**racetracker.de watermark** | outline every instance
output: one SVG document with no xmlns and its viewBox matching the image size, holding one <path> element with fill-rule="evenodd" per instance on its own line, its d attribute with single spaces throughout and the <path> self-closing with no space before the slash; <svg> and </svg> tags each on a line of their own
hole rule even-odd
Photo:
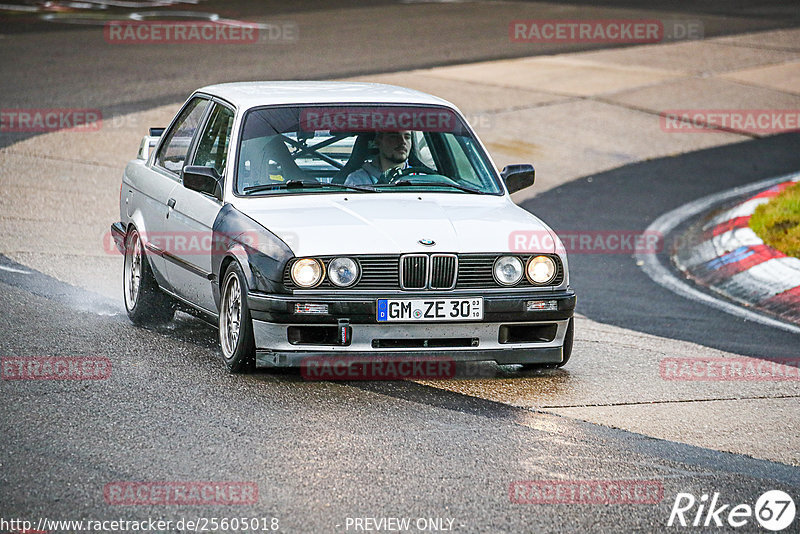
<svg viewBox="0 0 800 534">
<path fill-rule="evenodd" d="M 512 482 L 509 487 L 509 497 L 511 502 L 517 504 L 657 504 L 662 501 L 664 492 L 662 481 L 652 480 L 528 480 Z"/>
<path fill-rule="evenodd" d="M 367 359 L 357 357 L 337 356 L 328 356 L 324 357 L 306 357 L 301 360 L 301 376 L 308 381 L 329 380 L 430 380 L 450 379 L 456 376 L 456 363 L 453 359 L 444 357 L 406 358 L 385 358 L 379 357 Z"/>
<path fill-rule="evenodd" d="M 0 362 L 0 372 L 3 380 L 104 380 L 110 377 L 112 368 L 111 361 L 105 357 L 59 357 L 49 356 L 47 357 L 1 357 Z"/>
<path fill-rule="evenodd" d="M 73 132 L 92 132 L 100 130 L 102 126 L 102 112 L 98 109 L 76 108 L 2 108 L 0 112 L 0 133 L 7 132 L 23 132 L 27 133 L 44 132 L 63 130 Z"/>
<path fill-rule="evenodd" d="M 660 232 L 650 231 L 610 230 L 605 231 L 591 230 L 559 230 L 557 235 L 567 253 L 572 254 L 634 254 L 638 253 L 651 254 L 656 254 L 661 252 L 663 248 L 663 236 Z M 509 235 L 508 242 L 509 250 L 514 252 L 525 253 L 548 251 L 556 251 L 556 244 L 551 234 L 544 230 L 512 231 Z"/>
<path fill-rule="evenodd" d="M 145 245 L 149 254 L 160 255 L 166 254 L 174 256 L 226 256 L 235 245 L 241 245 L 268 254 L 277 254 L 281 252 L 283 243 L 289 246 L 296 246 L 299 241 L 298 235 L 291 233 L 284 233 L 280 241 L 276 238 L 269 239 L 265 234 L 254 231 L 246 231 L 233 233 L 204 231 L 167 231 L 163 232 L 140 232 L 140 239 Z M 124 252 L 132 246 L 130 241 L 125 243 L 122 236 L 107 231 L 102 234 L 102 245 L 105 253 L 115 255 Z"/>
<path fill-rule="evenodd" d="M 192 481 L 188 482 L 174 481 L 144 482 L 118 481 L 109 483 L 104 486 L 104 498 L 106 503 L 112 505 L 246 505 L 258 503 L 259 497 L 258 486 L 255 482 L 203 481 Z"/>
<path fill-rule="evenodd" d="M 800 109 L 674 109 L 660 112 L 660 126 L 663 131 L 671 133 L 701 133 L 729 131 L 744 131 L 761 134 L 773 134 L 796 131 L 800 131 Z"/>
<path fill-rule="evenodd" d="M 201 21 L 151 20 L 135 21 L 120 21 L 108 21 L 104 26 L 104 40 L 110 44 L 242 44 L 291 43 L 299 40 L 299 26 L 293 22 L 272 23 L 268 24 L 229 20 Z"/>
<path fill-rule="evenodd" d="M 300 128 L 305 131 L 390 132 L 413 130 L 433 132 L 451 132 L 459 128 L 459 121 L 455 113 L 446 109 L 384 106 L 354 108 L 342 107 L 324 107 L 302 109 L 300 116 Z"/>
<path fill-rule="evenodd" d="M 702 39 L 704 34 L 703 22 L 696 20 L 627 19 L 530 19 L 528 20 L 513 20 L 509 25 L 509 37 L 512 42 L 523 43 L 623 43 L 634 44 L 655 43 L 667 41 Z"/>
<path fill-rule="evenodd" d="M 742 357 L 723 358 L 719 357 L 710 358 L 668 357 L 659 361 L 659 372 L 662 379 L 670 381 L 800 381 L 800 358 L 761 359 Z"/>
</svg>

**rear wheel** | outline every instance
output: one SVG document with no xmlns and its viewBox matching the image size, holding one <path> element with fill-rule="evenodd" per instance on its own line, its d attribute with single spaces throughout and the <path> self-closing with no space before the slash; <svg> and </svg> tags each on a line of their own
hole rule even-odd
<svg viewBox="0 0 800 534">
<path fill-rule="evenodd" d="M 155 279 L 144 251 L 144 247 L 139 232 L 134 228 L 128 234 L 125 241 L 125 248 L 123 272 L 123 291 L 126 310 L 131 321 L 140 325 L 147 325 L 158 324 L 170 321 L 174 315 L 174 303 L 169 297 L 161 291 Z"/>
<path fill-rule="evenodd" d="M 542 363 L 522 364 L 522 370 L 539 369 L 546 369 L 559 368 L 565 366 L 570 359 L 573 346 L 574 336 L 574 318 L 570 318 L 565 336 L 562 353 L 563 357 L 561 362 L 557 363 Z"/>
<path fill-rule="evenodd" d="M 237 262 L 233 261 L 227 269 L 223 281 L 220 303 L 219 324 L 220 343 L 225 363 L 231 373 L 245 373 L 255 369 L 255 346 L 251 316 L 247 303 L 247 285 L 242 271 Z"/>
</svg>

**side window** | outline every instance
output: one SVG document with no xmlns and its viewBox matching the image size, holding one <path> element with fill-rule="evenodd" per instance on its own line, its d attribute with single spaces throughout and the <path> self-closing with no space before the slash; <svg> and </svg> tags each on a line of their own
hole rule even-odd
<svg viewBox="0 0 800 534">
<path fill-rule="evenodd" d="M 196 98 L 185 107 L 170 131 L 165 134 L 166 136 L 155 161 L 157 165 L 175 173 L 180 173 L 184 165 L 193 136 L 203 117 L 209 101 L 201 98 Z"/>
<path fill-rule="evenodd" d="M 224 174 L 234 115 L 232 111 L 222 105 L 215 104 L 207 124 L 200 137 L 197 152 L 192 164 L 215 168 L 220 176 Z"/>
</svg>

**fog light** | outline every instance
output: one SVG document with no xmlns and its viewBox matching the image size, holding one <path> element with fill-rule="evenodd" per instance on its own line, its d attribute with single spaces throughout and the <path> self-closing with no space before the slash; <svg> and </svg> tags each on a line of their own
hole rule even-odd
<svg viewBox="0 0 800 534">
<path fill-rule="evenodd" d="M 536 300 L 534 301 L 527 301 L 526 306 L 526 311 L 540 311 L 544 310 L 549 311 L 558 311 L 558 302 L 554 300 Z"/>
<path fill-rule="evenodd" d="M 294 313 L 299 314 L 329 314 L 329 309 L 328 304 L 302 303 L 295 303 L 294 309 Z"/>
</svg>

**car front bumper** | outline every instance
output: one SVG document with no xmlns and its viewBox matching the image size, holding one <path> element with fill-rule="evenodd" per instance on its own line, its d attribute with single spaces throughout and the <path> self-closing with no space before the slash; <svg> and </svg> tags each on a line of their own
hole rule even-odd
<svg viewBox="0 0 800 534">
<path fill-rule="evenodd" d="M 257 350 L 258 367 L 277 366 L 301 366 L 305 358 L 321 358 L 354 357 L 368 359 L 377 357 L 405 359 L 439 357 L 457 361 L 495 361 L 499 364 L 560 363 L 563 358 L 563 346 L 568 324 L 575 308 L 575 293 L 570 289 L 561 291 L 489 294 L 474 292 L 457 294 L 449 293 L 392 295 L 388 298 L 459 298 L 482 297 L 484 302 L 484 319 L 479 321 L 445 322 L 378 322 L 376 317 L 377 297 L 349 295 L 341 296 L 299 294 L 278 296 L 251 293 L 248 298 Z M 298 304 L 327 304 L 329 313 L 322 315 L 306 315 L 293 313 Z M 552 301 L 552 310 L 527 310 L 528 301 Z M 341 338 L 342 328 L 348 328 L 346 342 Z"/>
</svg>

